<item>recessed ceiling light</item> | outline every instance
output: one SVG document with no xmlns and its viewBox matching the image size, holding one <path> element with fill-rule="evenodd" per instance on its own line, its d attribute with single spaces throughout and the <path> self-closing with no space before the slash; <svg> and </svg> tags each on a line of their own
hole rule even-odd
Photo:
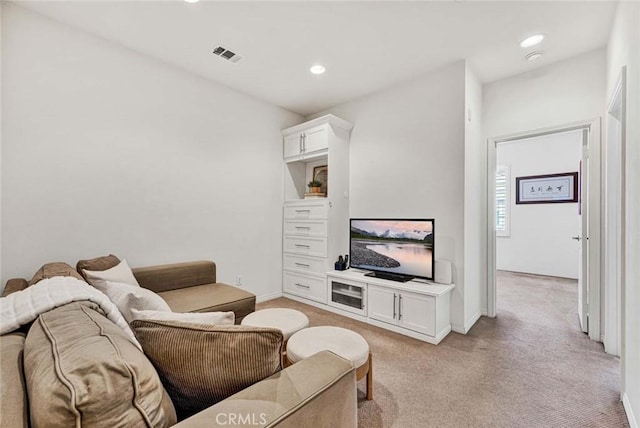
<svg viewBox="0 0 640 428">
<path fill-rule="evenodd" d="M 310 72 L 313 74 L 320 75 L 318 74 L 323 74 L 325 71 L 326 70 L 324 66 L 317 64 L 319 65 L 315 65 L 310 68 Z"/>
<path fill-rule="evenodd" d="M 539 51 L 535 51 L 537 52 L 532 52 L 525 56 L 525 58 L 528 62 L 532 62 L 537 60 L 542 57 L 543 53 Z"/>
<path fill-rule="evenodd" d="M 196 3 L 200 1 L 198 0 L 184 0 L 185 2 L 190 3 Z"/>
<path fill-rule="evenodd" d="M 535 45 L 541 42 L 545 37 L 543 34 L 536 34 L 525 39 L 520 42 L 520 46 L 524 48 L 530 47 Z"/>
</svg>

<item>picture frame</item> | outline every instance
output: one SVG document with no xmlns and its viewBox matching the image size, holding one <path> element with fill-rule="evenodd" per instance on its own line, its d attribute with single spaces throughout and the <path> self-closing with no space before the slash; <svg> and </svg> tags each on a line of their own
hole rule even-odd
<svg viewBox="0 0 640 428">
<path fill-rule="evenodd" d="M 313 179 L 322 183 L 321 187 L 321 191 L 327 195 L 328 173 L 328 165 L 320 165 L 322 166 L 317 166 L 313 168 Z"/>
<path fill-rule="evenodd" d="M 580 173 L 576 172 L 563 173 L 529 176 L 516 177 L 516 204 L 534 204 L 557 203 L 577 203 L 579 195 L 578 178 Z"/>
</svg>

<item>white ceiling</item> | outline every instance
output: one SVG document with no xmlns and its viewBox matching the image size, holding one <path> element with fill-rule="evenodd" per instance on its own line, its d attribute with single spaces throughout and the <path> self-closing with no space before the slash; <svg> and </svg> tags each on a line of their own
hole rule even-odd
<svg viewBox="0 0 640 428">
<path fill-rule="evenodd" d="M 483 2 L 479 1 L 459 2 L 354 1 L 350 2 L 229 2 L 207 1 L 193 4 L 177 1 L 62 1 L 42 2 L 20 1 L 19 5 L 100 36 L 300 114 L 307 115 L 416 77 L 426 72 L 466 58 L 483 82 L 492 81 L 552 63 L 606 45 L 616 6 L 614 2 Z M 544 57 L 533 63 L 527 63 L 523 57 L 533 49 L 519 48 L 519 40 L 538 31 L 547 35 L 545 41 L 535 49 L 544 50 Z M 235 64 L 221 59 L 211 53 L 218 43 L 245 57 Z M 311 75 L 307 69 L 315 63 L 322 63 L 328 71 L 322 76 Z"/>
</svg>

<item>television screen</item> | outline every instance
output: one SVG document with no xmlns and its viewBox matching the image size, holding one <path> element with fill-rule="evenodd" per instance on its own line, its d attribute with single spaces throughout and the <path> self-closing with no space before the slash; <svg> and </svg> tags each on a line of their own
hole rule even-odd
<svg viewBox="0 0 640 428">
<path fill-rule="evenodd" d="M 350 237 L 351 267 L 380 272 L 387 272 L 406 276 L 423 278 L 433 280 L 434 250 L 434 219 L 350 219 Z"/>
</svg>

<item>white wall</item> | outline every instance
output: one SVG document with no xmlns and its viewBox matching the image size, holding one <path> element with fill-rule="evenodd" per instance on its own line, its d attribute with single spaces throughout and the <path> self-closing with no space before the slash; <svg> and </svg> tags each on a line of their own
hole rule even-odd
<svg viewBox="0 0 640 428">
<path fill-rule="evenodd" d="M 483 126 L 485 135 L 490 138 L 591 119 L 603 116 L 604 109 L 605 77 L 605 49 L 598 49 L 533 71 L 484 85 L 483 114 Z"/>
<path fill-rule="evenodd" d="M 4 4 L 2 20 L 2 100 L 3 104 L 2 189 L 2 285 L 9 277 L 31 277 L 44 262 L 63 261 L 73 264 L 79 259 L 113 252 L 136 266 L 203 259 L 216 260 L 221 281 L 235 284 L 236 274 L 243 274 L 245 287 L 259 296 L 281 293 L 281 213 L 283 183 L 281 129 L 303 121 L 301 117 L 281 109 L 10 4 Z"/>
<path fill-rule="evenodd" d="M 464 224 L 465 300 L 465 322 L 464 331 L 468 330 L 481 314 L 486 314 L 486 293 L 481 291 L 486 290 L 487 272 L 487 191 L 486 187 L 487 177 L 487 147 L 483 137 L 482 122 L 482 99 L 483 95 L 482 86 L 474 73 L 467 64 L 465 71 L 465 133 Z"/>
<path fill-rule="evenodd" d="M 626 262 L 625 277 L 624 331 L 623 338 L 624 355 L 622 359 L 623 389 L 623 402 L 632 427 L 638 427 L 640 422 L 640 310 L 640 262 L 640 177 L 640 2 L 620 2 L 618 7 L 607 50 L 607 101 L 611 99 L 622 66 L 627 66 L 627 91 L 626 160 L 626 190 L 625 233 L 626 239 L 625 258 Z"/>
<path fill-rule="evenodd" d="M 399 217 L 436 218 L 436 258 L 453 261 L 455 287 L 452 297 L 452 323 L 461 330 L 467 319 L 464 312 L 465 281 L 464 260 L 464 172 L 465 138 L 464 114 L 465 104 L 465 63 L 460 62 L 425 75 L 420 78 L 356 100 L 342 104 L 312 116 L 332 113 L 355 124 L 350 138 L 350 217 Z"/>
<path fill-rule="evenodd" d="M 516 177 L 578 171 L 581 157 L 582 130 L 562 133 L 501 143 L 497 146 L 497 165 L 505 165 L 510 167 L 510 235 L 496 237 L 496 269 L 578 279 L 578 243 L 571 237 L 578 235 L 580 217 L 578 216 L 578 203 L 526 204 L 516 205 Z"/>
</svg>

